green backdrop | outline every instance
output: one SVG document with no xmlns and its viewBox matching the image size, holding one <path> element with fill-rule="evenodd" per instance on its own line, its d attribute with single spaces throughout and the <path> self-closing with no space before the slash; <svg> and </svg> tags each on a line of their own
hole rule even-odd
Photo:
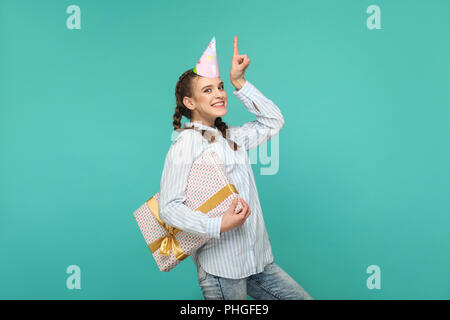
<svg viewBox="0 0 450 320">
<path fill-rule="evenodd" d="M 216 36 L 221 76 L 230 99 L 226 122 L 236 126 L 255 119 L 232 93 L 234 89 L 229 81 L 234 34 L 238 35 L 240 54 L 247 54 L 252 61 L 245 77 L 280 108 L 287 122 L 279 135 L 279 173 L 261 176 L 262 163 L 253 164 L 259 195 L 276 262 L 317 299 L 450 299 L 450 150 L 450 37 L 450 1 L 433 1 L 233 1 L 32 1 L 2 0 L 0 6 L 0 297 L 4 299 L 203 299 L 191 258 L 167 274 L 159 271 L 131 214 L 158 189 L 165 156 L 171 143 L 175 83 L 183 71 L 193 67 L 212 37 Z M 67 8 L 74 3 L 81 8 L 81 30 L 66 28 Z M 81 269 L 81 289 L 68 290 L 66 267 L 77 264 Z M 373 264 L 381 268 L 381 289 L 368 289 L 366 269 Z M 365 12 L 372 3 L 380 7 L 381 29 L 368 29 L 366 22 L 372 14 Z"/>
</svg>

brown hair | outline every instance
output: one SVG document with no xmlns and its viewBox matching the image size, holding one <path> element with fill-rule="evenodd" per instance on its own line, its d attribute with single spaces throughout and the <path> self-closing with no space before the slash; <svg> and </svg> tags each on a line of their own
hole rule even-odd
<svg viewBox="0 0 450 320">
<path fill-rule="evenodd" d="M 175 111 L 173 117 L 173 124 L 174 130 L 180 129 L 182 116 L 184 116 L 189 119 L 193 118 L 192 117 L 192 111 L 184 105 L 183 100 L 184 96 L 193 97 L 193 89 L 192 80 L 195 78 L 200 76 L 193 72 L 193 69 L 189 69 L 180 76 L 177 82 L 175 90 L 176 106 Z M 215 120 L 214 125 L 221 133 L 224 138 L 227 139 L 230 144 L 235 152 L 238 148 L 238 145 L 226 137 L 226 132 L 229 126 L 224 122 L 223 122 L 221 117 L 217 117 Z M 202 134 L 203 136 L 204 131 L 203 129 Z M 191 129 L 189 128 L 182 128 L 185 129 Z"/>
</svg>

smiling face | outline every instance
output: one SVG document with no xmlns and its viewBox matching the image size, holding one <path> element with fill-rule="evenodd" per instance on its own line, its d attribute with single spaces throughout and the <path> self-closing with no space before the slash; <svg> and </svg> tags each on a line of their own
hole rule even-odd
<svg viewBox="0 0 450 320">
<path fill-rule="evenodd" d="M 208 78 L 200 76 L 192 79 L 192 85 L 193 97 L 184 97 L 183 102 L 187 108 L 192 109 L 192 115 L 191 122 L 200 122 L 211 127 L 214 127 L 214 122 L 217 117 L 225 116 L 227 111 L 227 95 L 225 91 L 223 82 L 219 77 L 215 78 Z"/>
</svg>

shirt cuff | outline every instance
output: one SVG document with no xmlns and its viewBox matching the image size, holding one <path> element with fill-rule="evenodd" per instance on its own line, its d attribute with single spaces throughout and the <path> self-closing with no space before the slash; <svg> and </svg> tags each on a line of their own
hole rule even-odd
<svg viewBox="0 0 450 320">
<path fill-rule="evenodd" d="M 241 99 L 245 97 L 249 97 L 251 91 L 253 86 L 247 79 L 243 86 L 240 90 L 234 90 L 233 94 L 237 97 Z"/>
<path fill-rule="evenodd" d="M 214 238 L 219 239 L 220 237 L 220 229 L 223 216 L 215 218 L 209 218 L 209 222 L 208 226 L 209 234 Z"/>
<path fill-rule="evenodd" d="M 247 80 L 246 81 L 243 87 L 239 90 L 235 90 L 233 93 L 244 105 L 247 109 L 249 111 L 255 114 L 259 114 L 261 113 L 261 109 L 255 105 L 253 101 L 255 95 L 261 95 L 254 85 Z"/>
</svg>

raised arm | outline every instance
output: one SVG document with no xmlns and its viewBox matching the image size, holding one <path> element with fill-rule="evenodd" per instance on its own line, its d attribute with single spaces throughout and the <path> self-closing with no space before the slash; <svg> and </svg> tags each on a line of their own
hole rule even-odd
<svg viewBox="0 0 450 320">
<path fill-rule="evenodd" d="M 172 144 L 166 157 L 161 178 L 159 205 L 159 213 L 161 220 L 170 225 L 181 230 L 203 236 L 220 238 L 220 229 L 222 217 L 215 218 L 211 218 L 200 211 L 194 211 L 182 203 L 186 200 L 185 193 L 189 172 L 192 165 L 198 152 L 199 140 L 203 138 L 197 135 L 193 130 L 184 130 Z"/>
<path fill-rule="evenodd" d="M 240 90 L 236 90 L 232 93 L 243 103 L 247 110 L 256 115 L 257 120 L 248 122 L 241 126 L 236 127 L 230 126 L 228 132 L 230 138 L 240 145 L 244 146 L 245 150 L 251 149 L 266 142 L 280 131 L 285 122 L 284 118 L 280 110 L 275 103 L 266 97 L 252 84 L 247 79 Z"/>
<path fill-rule="evenodd" d="M 233 54 L 230 72 L 230 80 L 236 89 L 233 94 L 239 98 L 248 111 L 256 115 L 257 120 L 246 123 L 239 127 L 229 127 L 227 133 L 230 138 L 247 150 L 251 149 L 264 143 L 279 132 L 284 125 L 284 118 L 279 109 L 272 101 L 268 99 L 246 79 L 244 77 L 246 70 L 250 64 L 250 60 L 246 54 L 244 55 L 239 54 L 238 43 L 238 37 L 235 35 L 234 40 Z"/>
</svg>

